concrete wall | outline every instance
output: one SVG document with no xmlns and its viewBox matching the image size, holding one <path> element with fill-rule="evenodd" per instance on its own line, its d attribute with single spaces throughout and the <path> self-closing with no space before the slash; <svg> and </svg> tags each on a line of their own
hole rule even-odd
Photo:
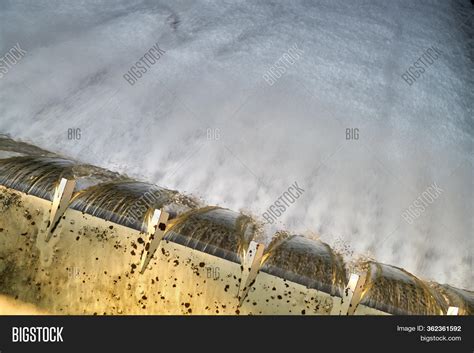
<svg viewBox="0 0 474 353">
<path fill-rule="evenodd" d="M 55 314 L 267 314 L 326 315 L 339 310 L 342 299 L 260 271 L 241 306 L 237 297 L 242 276 L 242 265 L 165 240 L 160 245 L 144 273 L 139 273 L 140 256 L 144 245 L 145 234 L 68 208 L 48 243 L 45 239 L 50 214 L 51 202 L 0 186 L 0 292 L 14 297 Z"/>
</svg>

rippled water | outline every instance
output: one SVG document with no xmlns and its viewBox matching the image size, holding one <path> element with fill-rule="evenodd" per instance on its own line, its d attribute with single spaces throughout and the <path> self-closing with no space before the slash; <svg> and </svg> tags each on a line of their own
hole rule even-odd
<svg viewBox="0 0 474 353">
<path fill-rule="evenodd" d="M 78 183 L 69 207 L 96 217 L 142 231 L 148 230 L 148 222 L 155 209 L 164 208 L 170 213 L 171 219 L 166 229 L 165 239 L 242 265 L 251 241 L 261 236 L 260 226 L 250 217 L 241 213 L 213 206 L 198 208 L 199 204 L 175 191 L 118 176 L 115 181 L 100 181 L 83 188 Z M 434 282 L 424 282 L 402 269 L 396 267 L 374 262 L 359 263 L 359 269 L 368 274 L 362 291 L 361 304 L 394 314 L 427 314 L 438 315 L 446 312 L 449 305 L 456 305 L 462 314 L 471 314 L 474 306 L 474 293 Z M 341 297 L 348 278 L 347 271 L 354 271 L 350 264 L 345 264 L 343 258 L 323 242 L 278 231 L 267 247 L 261 261 L 261 271 L 299 284 Z M 85 176 L 91 178 L 100 168 L 81 166 L 75 162 L 57 157 L 45 157 L 41 155 L 27 155 L 31 149 L 20 143 L 17 149 L 12 141 L 0 138 L 0 152 L 4 144 L 13 152 L 25 154 L 25 156 L 0 159 L 0 185 L 51 200 L 53 191 L 61 177 L 73 178 L 78 181 Z M 13 205 L 8 197 L 20 198 L 16 195 L 3 191 L 0 195 L 4 205 Z M 75 167 L 83 173 L 74 173 Z M 105 171 L 104 175 L 114 175 Z M 20 207 L 21 202 L 15 204 Z"/>
<path fill-rule="evenodd" d="M 243 209 L 259 217 L 296 180 L 306 192 L 278 220 L 278 227 L 318 237 L 332 245 L 342 244 L 349 254 L 360 253 L 404 268 L 421 276 L 470 288 L 474 282 L 472 266 L 473 242 L 473 91 L 472 25 L 467 16 L 473 11 L 470 1 L 366 1 L 319 0 L 311 1 L 241 3 L 198 1 L 169 2 L 129 1 L 91 1 L 42 4 L 30 1 L 0 1 L 0 55 L 18 42 L 28 53 L 0 81 L 0 131 L 66 156 L 203 198 L 207 203 L 237 210 Z M 123 79 L 123 74 L 157 42 L 167 53 L 132 87 Z M 401 215 L 425 189 L 435 181 L 444 192 L 413 224 L 406 224 Z M 432 45 L 444 52 L 411 87 L 399 76 Z M 262 76 L 295 43 L 304 53 L 272 87 L 266 83 Z M 359 128 L 359 140 L 346 140 L 347 128 Z M 69 129 L 81 129 L 81 139 L 68 139 Z"/>
</svg>

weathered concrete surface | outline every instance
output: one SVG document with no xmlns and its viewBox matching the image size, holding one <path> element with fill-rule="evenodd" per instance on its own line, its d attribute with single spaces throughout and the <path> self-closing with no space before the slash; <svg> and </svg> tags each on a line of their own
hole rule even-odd
<svg viewBox="0 0 474 353">
<path fill-rule="evenodd" d="M 241 265 L 227 260 L 168 241 L 162 242 L 146 271 L 141 275 L 138 270 L 144 239 L 144 233 L 70 209 L 66 211 L 49 242 L 45 240 L 51 202 L 0 186 L 0 292 L 35 305 L 40 309 L 56 314 L 306 314 L 328 314 L 340 303 L 340 299 L 290 281 L 260 272 L 246 299 L 240 307 L 237 297 L 242 274 Z"/>
</svg>

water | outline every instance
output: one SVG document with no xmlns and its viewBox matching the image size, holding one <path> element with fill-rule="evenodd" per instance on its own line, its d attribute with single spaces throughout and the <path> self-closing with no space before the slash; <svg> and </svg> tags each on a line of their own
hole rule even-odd
<svg viewBox="0 0 474 353">
<path fill-rule="evenodd" d="M 472 289 L 473 220 L 473 98 L 472 25 L 463 25 L 473 10 L 469 1 L 347 1 L 338 0 L 250 3 L 191 1 L 168 2 L 160 1 L 118 1 L 112 6 L 107 1 L 61 1 L 43 5 L 32 1 L 14 2 L 0 0 L 0 54 L 18 43 L 28 52 L 0 81 L 0 131 L 71 158 L 126 174 L 133 178 L 188 193 L 222 207 L 245 211 L 258 217 L 296 180 L 305 192 L 267 233 L 270 237 L 277 228 L 320 238 L 331 245 L 342 244 L 349 254 L 360 254 L 404 268 L 422 277 Z M 156 42 L 167 53 L 132 87 L 121 77 Z M 400 215 L 434 181 L 445 191 L 413 224 L 407 224 Z M 411 87 L 399 77 L 430 46 L 437 46 L 443 53 Z M 303 50 L 303 54 L 272 87 L 261 76 L 294 44 Z M 359 128 L 359 140 L 345 140 L 346 128 Z M 81 129 L 81 139 L 68 139 L 69 129 Z"/>
<path fill-rule="evenodd" d="M 291 281 L 335 295 L 342 297 L 344 288 L 347 282 L 347 276 L 345 266 L 340 256 L 334 253 L 328 245 L 319 241 L 310 240 L 301 236 L 291 236 L 283 241 L 279 244 L 271 249 L 262 268 L 263 271 Z"/>
<path fill-rule="evenodd" d="M 70 207 L 76 210 L 135 229 L 142 231 L 147 230 L 147 221 L 155 209 L 159 209 L 171 203 L 172 203 L 175 192 L 158 187 L 150 184 L 133 181 L 119 181 L 99 184 L 83 190 L 75 195 L 71 203 Z"/>
<path fill-rule="evenodd" d="M 23 192 L 27 194 L 31 194 L 45 199 L 52 200 L 54 195 L 54 191 L 61 177 L 67 177 L 72 175 L 71 170 L 74 163 L 68 160 L 59 158 L 39 157 L 21 156 L 23 157 L 16 157 L 0 160 L 0 184 Z"/>
<path fill-rule="evenodd" d="M 254 238 L 256 231 L 256 226 L 253 219 L 245 215 L 231 210 L 214 207 L 205 207 L 197 210 L 193 210 L 170 222 L 169 230 L 166 234 L 165 239 L 216 256 L 238 263 L 242 262 L 249 247 L 250 241 Z"/>
<path fill-rule="evenodd" d="M 398 315 L 439 315 L 443 314 L 443 307 L 444 301 L 437 291 L 430 289 L 426 284 L 402 269 L 387 265 L 373 262 L 369 262 L 367 278 L 365 283 L 361 300 L 361 304 Z"/>
<path fill-rule="evenodd" d="M 444 298 L 448 298 L 447 302 L 449 302 L 451 306 L 455 306 L 459 308 L 459 315 L 474 315 L 474 292 L 455 288 L 449 285 L 441 285 L 434 282 L 430 282 L 429 285 Z M 445 305 L 445 311 L 447 308 Z"/>
<path fill-rule="evenodd" d="M 164 241 L 169 241 L 241 264 L 248 250 L 251 240 L 260 238 L 261 230 L 254 219 L 241 213 L 213 206 L 201 207 L 191 199 L 174 191 L 164 189 L 154 185 L 130 180 L 119 175 L 116 181 L 98 182 L 85 188 L 77 188 L 69 207 L 88 214 L 141 231 L 147 230 L 147 223 L 155 208 L 164 207 L 171 215 Z M 459 306 L 461 313 L 471 313 L 474 301 L 474 293 L 434 282 L 424 282 L 402 269 L 380 263 L 366 262 L 357 265 L 368 275 L 363 290 L 361 303 L 370 307 L 396 314 L 427 314 L 438 315 L 444 313 L 449 305 Z M 292 236 L 285 232 L 277 232 L 265 250 L 261 263 L 261 271 L 312 288 L 341 297 L 347 281 L 347 271 L 353 271 L 352 264 L 345 264 L 341 255 L 333 251 L 329 245 L 317 240 L 312 240 L 302 236 Z M 61 177 L 91 177 L 98 168 L 83 166 L 77 169 L 83 173 L 74 173 L 75 163 L 65 159 L 32 155 L 0 159 L 0 184 L 18 190 L 51 200 L 53 191 Z M 18 207 L 21 203 L 8 200 L 9 191 L 1 193 L 6 209 L 14 203 Z M 29 210 L 25 209 L 21 214 L 30 222 Z M 108 230 L 102 232 L 97 227 L 99 234 L 92 235 L 101 238 Z M 18 151 L 14 144 L 8 141 L 12 151 Z M 19 219 L 14 219 L 13 224 L 22 223 Z M 33 220 L 30 225 L 38 231 Z M 199 266 L 206 266 L 203 261 Z"/>
<path fill-rule="evenodd" d="M 142 231 L 146 231 L 148 221 L 155 209 L 165 208 L 173 219 L 178 215 L 198 206 L 197 201 L 175 191 L 166 189 L 147 183 L 134 180 L 120 174 L 97 167 L 68 160 L 49 152 L 21 142 L 17 142 L 4 136 L 0 136 L 0 180 L 0 184 L 44 199 L 52 200 L 56 189 L 61 178 L 74 179 L 76 183 L 70 207 L 76 210 L 135 229 Z"/>
</svg>

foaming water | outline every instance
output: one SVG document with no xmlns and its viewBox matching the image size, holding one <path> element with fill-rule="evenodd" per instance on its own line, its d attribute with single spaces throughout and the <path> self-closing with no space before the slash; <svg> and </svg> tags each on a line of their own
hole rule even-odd
<svg viewBox="0 0 474 353">
<path fill-rule="evenodd" d="M 125 179 L 119 175 L 118 180 L 95 184 L 84 189 L 77 189 L 69 206 L 83 213 L 78 220 L 78 226 L 83 225 L 76 237 L 72 229 L 62 231 L 77 242 L 83 236 L 89 237 L 90 242 L 110 240 L 108 230 L 114 233 L 114 227 L 108 221 L 139 230 L 138 237 L 145 231 L 151 231 L 149 223 L 155 209 L 164 207 L 170 213 L 171 222 L 161 230 L 165 230 L 165 243 L 182 244 L 187 250 L 194 249 L 241 265 L 241 271 L 246 272 L 243 264 L 256 248 L 250 242 L 261 235 L 261 226 L 250 217 L 241 213 L 213 206 L 199 208 L 197 203 L 174 191 L 163 189 L 150 184 Z M 387 312 L 397 314 L 429 314 L 442 315 L 453 302 L 463 315 L 473 313 L 474 293 L 434 282 L 424 282 L 401 268 L 374 262 L 357 262 L 355 269 L 351 263 L 345 264 L 342 256 L 321 241 L 293 235 L 286 232 L 277 232 L 261 255 L 261 271 L 289 281 L 341 297 L 347 281 L 348 271 L 361 273 L 365 280 L 362 284 L 362 304 Z M 0 159 L 0 183 L 7 186 L 0 193 L 2 203 L 1 232 L 9 233 L 15 244 L 19 234 L 28 235 L 30 230 L 37 237 L 38 228 L 31 211 L 37 216 L 41 216 L 41 210 L 33 205 L 40 199 L 27 197 L 24 192 L 48 198 L 47 191 L 53 188 L 61 176 L 76 177 L 73 161 L 39 156 L 23 156 Z M 5 274 L 4 288 L 9 288 L 9 293 L 14 292 L 11 280 L 17 277 L 18 265 L 16 260 L 12 260 L 17 254 L 8 250 L 8 239 L 0 248 L 8 255 L 0 263 L 0 268 Z M 11 142 L 0 137 L 0 150 L 7 141 L 11 151 L 19 153 L 25 146 L 20 142 L 17 149 Z M 23 218 L 27 220 L 28 232 L 14 231 L 19 224 L 25 226 Z M 205 262 L 200 261 L 199 265 L 193 264 L 192 271 L 196 275 L 197 266 L 205 268 Z M 86 224 L 93 223 L 94 219 L 102 225 L 89 228 Z M 131 234 L 126 230 L 118 239 L 126 239 Z M 76 220 L 66 221 L 65 215 L 63 224 L 76 225 Z M 34 204 L 25 208 L 23 203 L 27 198 Z M 166 258 L 170 254 L 162 246 L 161 252 Z M 85 213 L 94 216 L 84 223 Z M 49 203 L 43 201 L 44 210 L 49 211 Z M 114 249 L 121 247 L 119 240 L 113 244 Z M 74 250 L 81 253 L 84 249 L 76 245 Z M 178 257 L 173 263 L 175 268 L 180 262 Z M 99 168 L 90 168 L 89 176 Z M 189 258 L 184 262 L 190 264 L 193 260 Z M 143 243 L 143 239 L 139 237 L 136 242 Z M 129 255 L 137 255 L 133 249 Z M 131 263 L 132 273 L 136 265 Z M 45 265 L 49 256 L 45 255 Z M 225 291 L 231 286 L 226 284 Z M 23 191 L 23 197 L 17 191 Z M 132 242 L 132 248 L 138 247 Z M 286 289 L 291 285 L 285 283 Z M 145 251 L 150 247 L 148 242 Z"/>
<path fill-rule="evenodd" d="M 256 226 L 251 218 L 236 212 L 211 206 L 191 211 L 185 214 L 181 217 L 171 222 L 170 230 L 165 237 L 166 240 L 170 240 L 190 248 L 196 249 L 237 263 L 241 263 L 255 234 Z"/>
<path fill-rule="evenodd" d="M 101 184 L 88 188 L 76 194 L 71 202 L 71 207 L 79 211 L 129 227 L 143 231 L 146 229 L 146 220 L 151 210 L 158 209 L 163 207 L 171 202 L 175 192 L 157 187 L 150 184 L 133 181 L 124 182 L 124 181 Z"/>
<path fill-rule="evenodd" d="M 26 193 L 50 200 L 52 200 L 54 191 L 58 181 L 62 177 L 66 177 L 70 172 L 74 163 L 71 161 L 59 158 L 21 156 L 23 157 L 16 157 L 0 160 L 0 184 Z"/>
<path fill-rule="evenodd" d="M 440 315 L 443 311 L 441 304 L 443 300 L 436 300 L 436 292 L 430 290 L 428 286 L 418 279 L 405 271 L 401 269 L 377 263 L 367 263 L 369 269 L 366 282 L 364 286 L 361 303 L 378 309 L 384 311 L 392 312 L 400 315 L 402 312 L 415 314 L 430 315 Z M 420 308 L 424 308 L 425 312 L 420 312 Z M 469 299 L 472 299 L 472 294 Z"/>
<path fill-rule="evenodd" d="M 353 251 L 402 267 L 422 277 L 469 288 L 474 284 L 472 266 L 473 240 L 472 209 L 474 197 L 472 183 L 473 111 L 473 64 L 467 50 L 472 43 L 472 30 L 461 25 L 466 13 L 473 10 L 469 2 L 396 1 L 375 3 L 371 1 L 329 1 L 306 2 L 254 4 L 198 2 L 178 2 L 174 4 L 122 1 L 111 6 L 106 2 L 65 2 L 45 6 L 24 2 L 0 3 L 0 48 L 2 54 L 19 41 L 28 54 L 0 80 L 0 130 L 48 150 L 155 184 L 193 194 L 205 199 L 207 203 L 240 210 L 259 216 L 296 180 L 306 192 L 279 218 L 277 227 L 317 236 L 332 245 L 341 240 Z M 121 77 L 157 41 L 167 53 L 132 87 Z M 400 214 L 434 181 L 444 190 L 441 195 L 412 225 L 405 222 Z M 426 49 L 434 45 L 444 53 L 411 87 L 399 77 Z M 273 86 L 268 86 L 261 76 L 295 43 L 304 53 Z M 359 140 L 346 140 L 346 128 L 359 128 Z M 81 129 L 81 140 L 68 140 L 68 129 Z"/>
<path fill-rule="evenodd" d="M 331 248 L 326 244 L 318 241 L 313 241 L 301 236 L 293 236 L 284 240 L 276 246 L 271 248 L 266 257 L 265 265 L 262 267 L 262 271 L 279 276 L 304 285 L 310 288 L 314 288 L 336 295 L 343 296 L 343 291 L 347 280 L 347 276 L 343 262 L 341 257 L 333 252 Z"/>
</svg>

